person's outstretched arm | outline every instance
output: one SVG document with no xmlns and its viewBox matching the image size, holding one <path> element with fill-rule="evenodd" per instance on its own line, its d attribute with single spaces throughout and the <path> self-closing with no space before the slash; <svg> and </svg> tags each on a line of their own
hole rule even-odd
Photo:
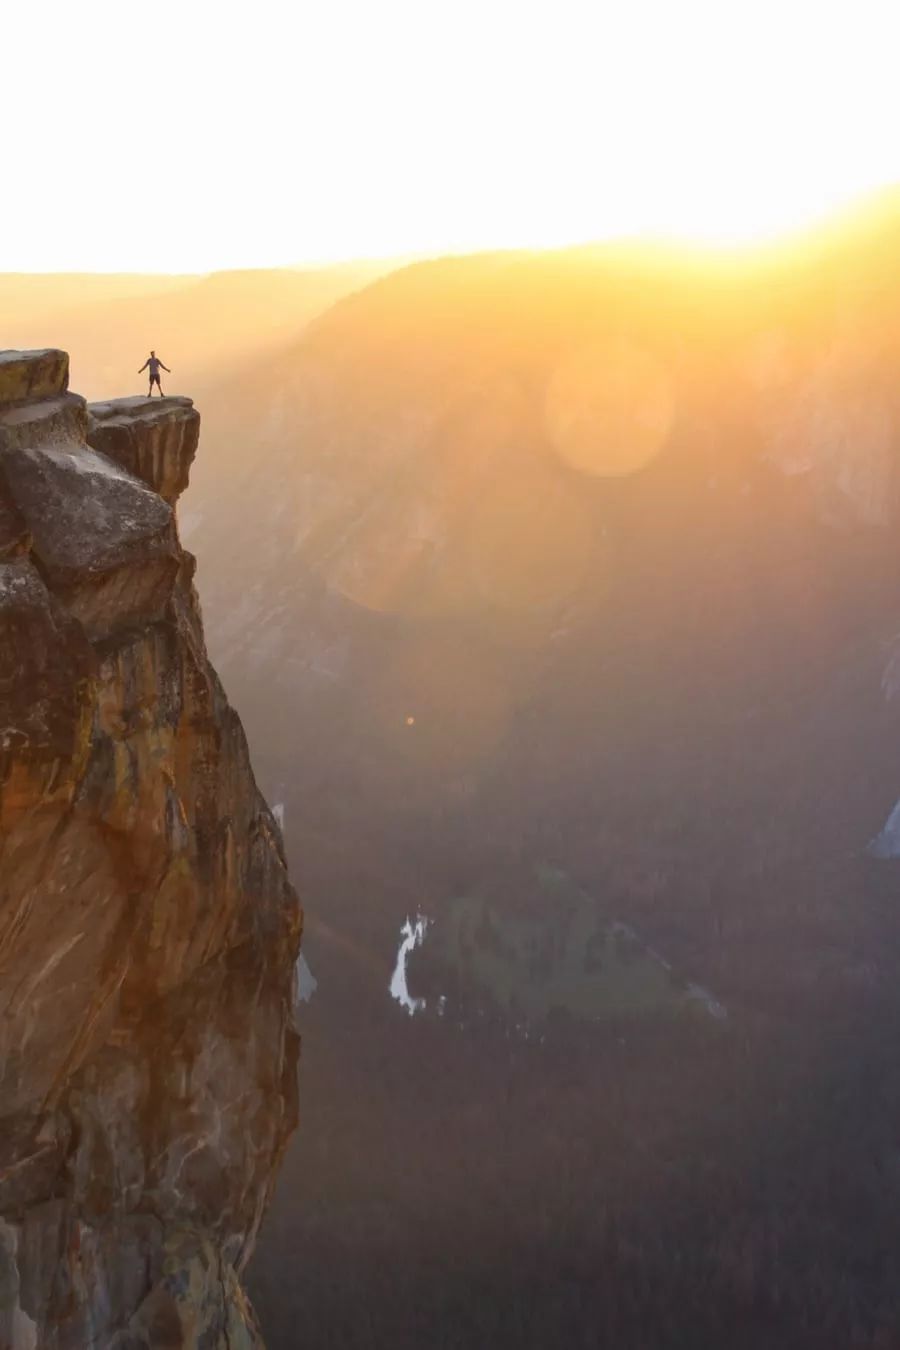
<svg viewBox="0 0 900 1350">
<path fill-rule="evenodd" d="M 172 373 L 171 372 L 170 368 L 166 367 L 160 360 L 160 364 L 162 368 L 162 369 L 168 373 Z"/>
<path fill-rule="evenodd" d="M 140 369 L 137 373 L 142 373 L 148 367 L 149 363 L 149 358 Z"/>
</svg>

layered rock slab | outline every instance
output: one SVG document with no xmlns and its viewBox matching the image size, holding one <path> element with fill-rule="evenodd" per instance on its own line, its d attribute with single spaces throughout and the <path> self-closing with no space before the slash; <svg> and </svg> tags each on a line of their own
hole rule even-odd
<svg viewBox="0 0 900 1350">
<path fill-rule="evenodd" d="M 88 419 L 85 401 L 72 394 L 0 409 L 0 504 L 22 524 L 35 559 L 53 590 L 93 638 L 107 636 L 117 628 L 160 617 L 173 587 L 180 556 L 171 506 L 115 462 L 85 443 Z"/>
<path fill-rule="evenodd" d="M 69 361 L 67 353 L 57 349 L 41 349 L 32 351 L 0 350 L 0 406 L 31 400 L 47 399 L 64 393 L 68 387 Z"/>
<path fill-rule="evenodd" d="M 89 405 L 88 440 L 92 446 L 114 460 L 129 472 L 144 482 L 170 504 L 174 504 L 188 485 L 190 468 L 198 447 L 200 420 L 190 398 L 167 396 L 163 398 L 139 397 L 125 398 Z"/>
<path fill-rule="evenodd" d="M 84 402 L 55 388 L 50 397 L 0 408 L 0 1345 L 11 1350 L 259 1345 L 259 1332 L 239 1284 L 296 1111 L 294 987 L 301 914 L 287 877 L 278 827 L 256 787 L 242 729 L 207 659 L 190 558 L 179 546 L 171 504 L 84 438 L 88 423 Z M 167 443 L 176 463 L 136 447 L 174 499 L 185 433 Z M 15 391 L 53 384 L 45 373 L 27 377 L 29 355 L 0 363 L 17 371 Z"/>
</svg>

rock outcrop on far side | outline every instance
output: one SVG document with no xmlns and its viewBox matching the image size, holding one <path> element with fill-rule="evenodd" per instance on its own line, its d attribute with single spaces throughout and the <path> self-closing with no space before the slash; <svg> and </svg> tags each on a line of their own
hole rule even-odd
<svg viewBox="0 0 900 1350">
<path fill-rule="evenodd" d="M 150 1347 L 253 1347 L 262 1343 L 240 1283 L 296 1113 L 295 974 L 301 914 L 287 875 L 280 832 L 254 781 L 243 731 L 207 658 L 193 577 L 194 559 L 180 547 L 173 509 L 196 451 L 200 419 L 188 399 L 128 399 L 93 406 L 67 391 L 68 359 L 62 351 L 0 353 L 0 1346 L 5 1350 L 146 1350 Z"/>
</svg>

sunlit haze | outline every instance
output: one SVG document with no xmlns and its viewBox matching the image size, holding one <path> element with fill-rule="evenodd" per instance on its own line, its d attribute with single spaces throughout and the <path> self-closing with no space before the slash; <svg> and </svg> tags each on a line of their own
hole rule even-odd
<svg viewBox="0 0 900 1350">
<path fill-rule="evenodd" d="M 504 246 L 543 246 L 638 232 L 720 243 L 750 242 L 811 221 L 860 193 L 900 178 L 895 36 L 890 5 L 793 0 L 724 5 L 715 0 L 634 0 L 629 4 L 463 0 L 443 6 L 412 0 L 294 6 L 268 0 L 244 8 L 196 0 L 125 6 L 120 0 L 86 0 L 83 4 L 17 5 L 5 17 L 2 108 L 13 133 L 4 139 L 4 176 L 16 209 L 6 212 L 0 236 L 0 270 L 194 271 Z"/>
</svg>

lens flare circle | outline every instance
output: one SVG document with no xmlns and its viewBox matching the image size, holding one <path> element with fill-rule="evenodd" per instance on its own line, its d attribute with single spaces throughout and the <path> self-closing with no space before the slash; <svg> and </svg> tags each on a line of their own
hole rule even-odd
<svg viewBox="0 0 900 1350">
<path fill-rule="evenodd" d="M 662 361 L 642 346 L 623 338 L 581 347 L 565 356 L 556 366 L 548 383 L 545 404 L 545 424 L 551 444 L 564 461 L 581 472 L 602 477 L 627 477 L 645 468 L 661 451 L 669 435 L 675 417 L 675 394 L 671 376 Z"/>
</svg>

